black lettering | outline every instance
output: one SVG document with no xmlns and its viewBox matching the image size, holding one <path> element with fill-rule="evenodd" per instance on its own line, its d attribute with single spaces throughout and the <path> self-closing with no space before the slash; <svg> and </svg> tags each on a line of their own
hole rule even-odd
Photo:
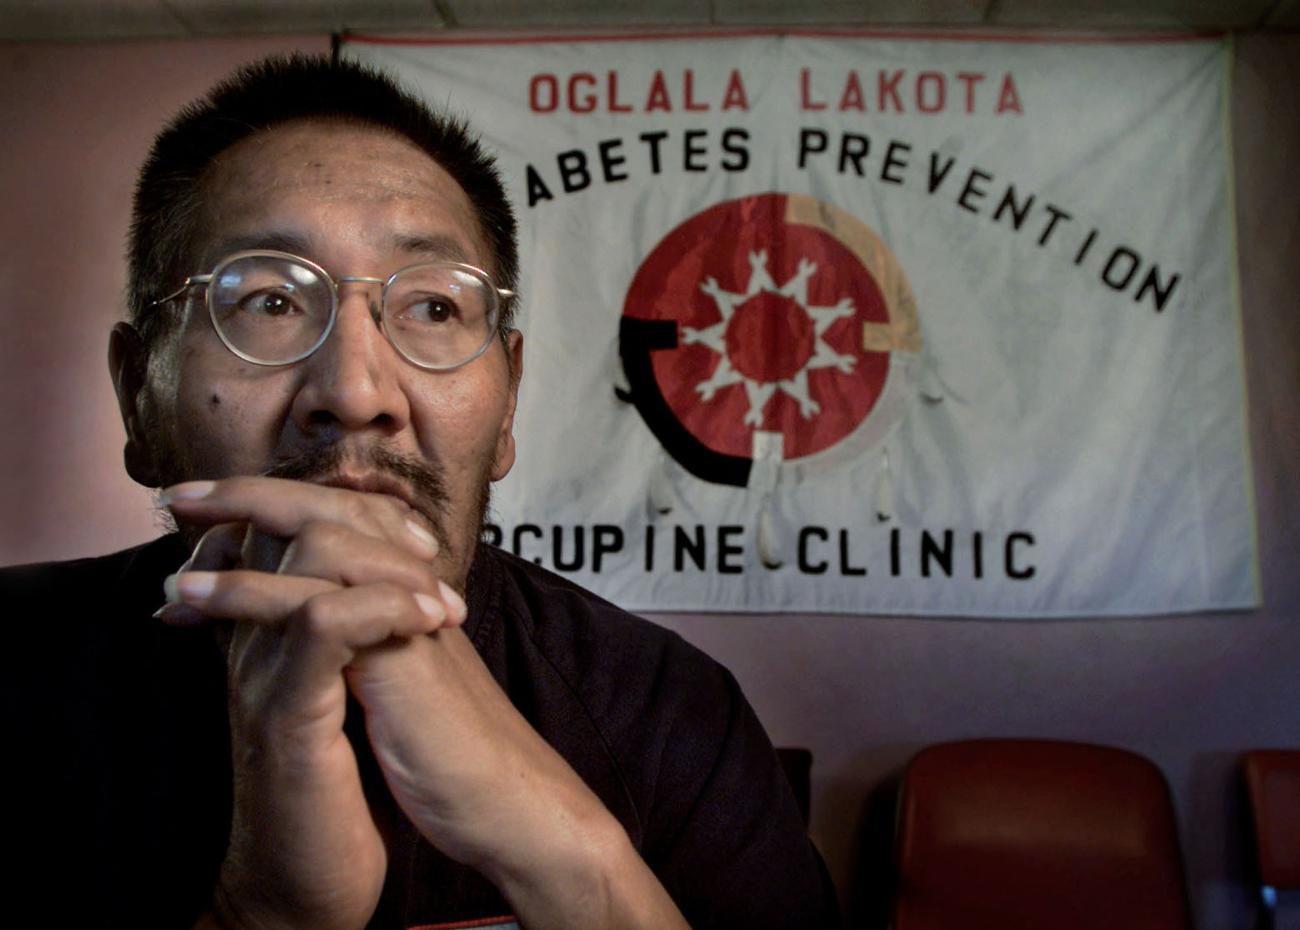
<svg viewBox="0 0 1300 930">
<path fill-rule="evenodd" d="M 482 532 L 481 537 L 486 544 L 499 547 L 503 539 L 503 532 L 501 528 L 495 524 L 489 523 L 485 523 Z"/>
<path fill-rule="evenodd" d="M 532 207 L 542 200 L 553 200 L 554 196 L 533 166 L 528 164 L 526 170 L 528 207 Z"/>
<path fill-rule="evenodd" d="M 805 169 L 808 155 L 821 153 L 825 151 L 828 145 L 828 137 L 826 131 L 806 128 L 801 130 L 799 147 L 798 168 Z"/>
<path fill-rule="evenodd" d="M 583 526 L 574 527 L 574 553 L 572 561 L 566 561 L 563 556 L 563 543 L 564 529 L 561 525 L 552 526 L 553 544 L 553 564 L 556 569 L 563 571 L 571 571 L 579 569 L 583 566 L 584 558 L 585 534 Z"/>
<path fill-rule="evenodd" d="M 1050 218 L 1037 242 L 1040 247 L 1046 244 L 1057 224 L 1059 220 L 1063 220 L 1070 221 L 1073 216 L 1049 203 L 1044 205 L 1044 209 L 1050 214 Z"/>
<path fill-rule="evenodd" d="M 1149 289 L 1154 293 L 1154 300 L 1157 312 L 1163 311 L 1165 305 L 1172 294 L 1180 279 L 1181 275 L 1175 272 L 1162 287 L 1158 277 L 1159 271 L 1158 266 L 1153 265 L 1148 271 L 1134 298 L 1136 303 L 1141 301 Z"/>
<path fill-rule="evenodd" d="M 978 213 L 978 209 L 967 201 L 972 194 L 978 198 L 982 198 L 986 195 L 986 191 L 983 187 L 976 184 L 977 179 L 983 182 L 991 181 L 993 176 L 977 168 L 973 168 L 970 173 L 962 190 L 957 200 L 958 205 L 969 212 Z"/>
<path fill-rule="evenodd" d="M 608 184 L 628 180 L 628 174 L 624 172 L 616 172 L 617 168 L 626 163 L 626 159 L 621 153 L 615 154 L 615 149 L 622 149 L 623 139 L 611 139 L 600 142 L 598 146 L 604 179 Z"/>
<path fill-rule="evenodd" d="M 512 544 L 511 551 L 514 555 L 522 557 L 522 537 L 526 534 L 539 539 L 545 537 L 541 527 L 531 524 L 521 524 L 516 526 L 512 534 Z M 532 562 L 541 565 L 543 560 L 539 557 L 533 557 Z"/>
<path fill-rule="evenodd" d="M 906 168 L 908 164 L 907 158 L 895 158 L 896 151 L 900 152 L 905 156 L 911 151 L 912 145 L 892 139 L 886 151 L 880 174 L 881 181 L 902 185 L 904 178 L 900 175 L 895 174 L 891 169 L 898 168 Z"/>
<path fill-rule="evenodd" d="M 658 131 L 639 134 L 639 139 L 649 146 L 652 173 L 656 175 L 661 173 L 660 144 L 668 135 L 668 131 Z"/>
<path fill-rule="evenodd" d="M 621 527 L 615 525 L 597 524 L 593 527 L 593 538 L 592 553 L 593 559 L 592 572 L 600 572 L 603 558 L 606 555 L 622 551 L 624 543 L 624 535 Z"/>
<path fill-rule="evenodd" d="M 1018 542 L 1030 546 L 1034 545 L 1034 538 L 1031 534 L 1023 532 L 1016 532 L 1008 535 L 1005 545 L 1004 554 L 1004 565 L 1007 576 L 1014 579 L 1021 580 L 1032 578 L 1037 570 L 1032 565 L 1022 569 L 1017 567 L 1015 555 L 1015 547 Z"/>
<path fill-rule="evenodd" d="M 717 570 L 722 574 L 739 574 L 743 572 L 743 561 L 738 563 L 729 561 L 729 556 L 743 556 L 743 546 L 731 544 L 728 539 L 743 536 L 744 527 L 736 525 L 723 525 L 718 527 L 717 535 L 718 543 Z"/>
<path fill-rule="evenodd" d="M 865 566 L 860 567 L 850 566 L 848 558 L 848 530 L 840 529 L 838 534 L 839 550 L 839 567 L 841 576 L 865 576 L 868 570 Z"/>
<path fill-rule="evenodd" d="M 992 217 L 993 221 L 997 222 L 1004 212 L 1011 212 L 1013 230 L 1019 231 L 1025 220 L 1036 196 L 1030 194 L 1023 203 L 1017 204 L 1015 199 L 1016 193 L 1014 185 L 1009 185 L 1002 199 Z"/>
<path fill-rule="evenodd" d="M 842 134 L 839 155 L 838 172 L 844 175 L 848 162 L 852 162 L 854 172 L 859 178 L 865 174 L 861 163 L 863 158 L 868 154 L 870 145 L 868 136 L 847 132 Z"/>
<path fill-rule="evenodd" d="M 734 162 L 724 158 L 721 163 L 724 170 L 730 172 L 744 171 L 749 166 L 749 150 L 743 143 L 748 143 L 749 135 L 747 130 L 739 128 L 730 128 L 723 132 L 721 146 L 724 152 L 737 158 Z"/>
<path fill-rule="evenodd" d="M 890 569 L 892 577 L 897 577 L 901 574 L 900 555 L 900 530 L 896 527 L 890 530 Z"/>
<path fill-rule="evenodd" d="M 1093 228 L 1089 233 L 1076 255 L 1074 262 L 1076 266 L 1080 265 L 1090 250 L 1097 236 L 1097 229 Z"/>
<path fill-rule="evenodd" d="M 646 572 L 652 571 L 654 564 L 654 548 L 655 526 L 652 524 L 646 526 L 644 550 L 644 568 Z"/>
<path fill-rule="evenodd" d="M 973 572 L 974 578 L 978 579 L 983 578 L 982 540 L 982 532 L 977 531 L 972 534 L 972 550 Z"/>
<path fill-rule="evenodd" d="M 1104 268 L 1101 277 L 1105 284 L 1116 291 L 1122 291 L 1129 285 L 1138 270 L 1140 259 L 1136 252 L 1125 246 L 1119 246 L 1113 251 Z M 1117 260 L 1123 258 L 1127 263 L 1127 269 L 1121 272 L 1122 276 L 1117 280 L 1113 280 L 1112 271 L 1116 268 Z"/>
<path fill-rule="evenodd" d="M 922 530 L 921 537 L 921 573 L 923 577 L 930 577 L 930 568 L 931 560 L 937 563 L 939 567 L 947 577 L 952 577 L 953 530 L 944 530 L 942 547 L 938 544 L 934 537 L 927 530 Z"/>
<path fill-rule="evenodd" d="M 571 193 L 583 190 L 591 184 L 591 177 L 586 165 L 586 155 L 580 150 L 570 150 L 557 155 L 557 164 L 560 170 L 562 183 L 566 193 Z"/>
<path fill-rule="evenodd" d="M 808 558 L 808 539 L 814 535 L 824 542 L 828 540 L 828 532 L 824 528 L 817 526 L 806 526 L 801 529 L 798 537 L 797 550 L 797 562 L 800 573 L 816 575 L 824 574 L 828 569 L 828 563 L 824 560 L 813 564 Z"/>
<path fill-rule="evenodd" d="M 707 130 L 686 130 L 684 134 L 683 160 L 684 170 L 691 172 L 705 172 L 708 167 L 706 162 L 695 160 L 695 156 L 707 156 L 707 148 L 703 146 L 697 146 L 692 143 L 706 138 L 708 134 Z"/>
<path fill-rule="evenodd" d="M 694 529 L 694 537 L 689 537 L 683 527 L 676 525 L 674 535 L 674 571 L 682 572 L 685 562 L 684 556 L 689 554 L 697 569 L 702 571 L 705 567 L 705 543 L 704 526 L 696 525 Z"/>
<path fill-rule="evenodd" d="M 927 183 L 928 193 L 933 194 L 943 182 L 950 172 L 955 163 L 955 157 L 950 158 L 940 168 L 938 153 L 931 153 L 930 164 Z"/>
</svg>

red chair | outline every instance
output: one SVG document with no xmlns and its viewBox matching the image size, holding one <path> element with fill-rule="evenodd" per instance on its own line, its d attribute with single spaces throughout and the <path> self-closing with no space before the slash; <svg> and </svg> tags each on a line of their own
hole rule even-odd
<svg viewBox="0 0 1300 930">
<path fill-rule="evenodd" d="M 1271 930 L 1274 924 L 1278 889 L 1291 890 L 1300 889 L 1300 750 L 1256 750 L 1244 754 L 1243 764 L 1254 829 L 1261 906 L 1258 925 L 1263 930 Z"/>
<path fill-rule="evenodd" d="M 941 744 L 923 750 L 909 763 L 902 786 L 897 827 L 898 885 L 893 909 L 892 930 L 1190 930 L 1190 920 L 1181 854 L 1168 787 L 1156 765 L 1133 753 L 1115 748 L 1054 741 L 990 739 Z"/>
</svg>

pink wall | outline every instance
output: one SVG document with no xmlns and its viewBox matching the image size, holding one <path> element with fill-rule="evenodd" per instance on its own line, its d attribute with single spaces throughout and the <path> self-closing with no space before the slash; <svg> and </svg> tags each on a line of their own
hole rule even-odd
<svg viewBox="0 0 1300 930">
<path fill-rule="evenodd" d="M 71 45 L 0 45 L 0 296 L 0 394 L 4 426 L 0 433 L 0 515 L 0 564 L 101 553 L 156 536 L 150 495 L 129 480 L 120 466 L 123 435 L 106 368 L 107 332 L 123 312 L 125 235 L 135 174 L 162 122 L 240 63 L 277 50 L 329 51 L 329 37 Z"/>
<path fill-rule="evenodd" d="M 1240 39 L 1234 96 L 1240 266 L 1265 607 L 1250 613 L 1126 620 L 1002 622 L 853 617 L 681 616 L 659 618 L 727 663 L 742 681 L 777 743 L 807 745 L 815 751 L 813 829 L 843 890 L 862 860 L 855 847 L 867 793 L 923 745 L 940 740 L 983 735 L 1031 735 L 1105 742 L 1142 751 L 1164 768 L 1178 801 L 1198 927 L 1236 929 L 1249 922 L 1244 826 L 1234 794 L 1236 757 L 1245 747 L 1300 744 L 1300 484 L 1290 470 L 1300 458 L 1300 325 L 1296 313 L 1300 282 L 1300 35 Z M 0 391 L 4 428 L 0 435 L 0 563 L 104 552 L 154 536 L 149 498 L 120 469 L 121 431 L 104 364 L 107 331 L 121 311 L 123 237 L 133 174 L 162 118 L 237 62 L 278 47 L 326 49 L 326 39 L 62 46 L 0 45 L 0 205 L 0 294 Z"/>
</svg>

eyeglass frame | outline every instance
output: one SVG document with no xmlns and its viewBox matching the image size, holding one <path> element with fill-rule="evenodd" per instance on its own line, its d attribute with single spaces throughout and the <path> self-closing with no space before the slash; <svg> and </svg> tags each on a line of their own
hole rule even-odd
<svg viewBox="0 0 1300 930">
<path fill-rule="evenodd" d="M 339 286 L 348 283 L 377 284 L 381 286 L 380 311 L 377 317 L 372 311 L 370 315 L 392 347 L 407 361 L 423 370 L 444 372 L 458 369 L 480 357 L 490 346 L 497 333 L 503 303 L 517 296 L 514 290 L 498 287 L 486 270 L 470 264 L 456 261 L 423 261 L 404 266 L 386 278 L 349 275 L 333 277 L 322 266 L 302 256 L 277 250 L 253 249 L 234 252 L 219 260 L 210 273 L 187 276 L 177 291 L 151 302 L 150 308 L 170 303 L 183 295 L 193 286 L 205 287 L 204 300 L 213 329 L 227 349 L 233 354 L 249 363 L 265 367 L 281 367 L 294 364 L 311 356 L 323 345 L 333 331 L 338 315 L 340 299 Z M 296 262 L 310 269 L 328 283 L 332 300 L 328 321 L 316 341 L 302 353 L 286 361 L 271 362 L 253 357 L 232 344 L 218 323 L 209 285 L 221 270 L 238 259 L 264 257 Z M 410 356 L 392 337 L 386 326 L 387 289 L 398 276 L 412 269 L 426 266 L 438 266 L 466 272 L 483 281 L 495 301 L 488 314 L 491 321 L 486 338 L 477 350 L 467 358 L 452 365 L 439 365 L 423 362 Z"/>
</svg>

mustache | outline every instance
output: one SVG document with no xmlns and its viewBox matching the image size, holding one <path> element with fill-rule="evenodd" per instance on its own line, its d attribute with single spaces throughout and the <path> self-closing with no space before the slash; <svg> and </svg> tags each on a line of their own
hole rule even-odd
<svg viewBox="0 0 1300 930">
<path fill-rule="evenodd" d="M 440 545 L 446 551 L 449 545 L 443 519 L 450 501 L 441 465 L 395 451 L 379 443 L 362 447 L 346 446 L 341 442 L 332 442 L 300 450 L 279 458 L 273 466 L 264 472 L 264 476 L 309 482 L 328 478 L 341 472 L 345 464 L 396 478 L 409 488 L 412 494 L 411 504 L 427 518 Z"/>
</svg>

